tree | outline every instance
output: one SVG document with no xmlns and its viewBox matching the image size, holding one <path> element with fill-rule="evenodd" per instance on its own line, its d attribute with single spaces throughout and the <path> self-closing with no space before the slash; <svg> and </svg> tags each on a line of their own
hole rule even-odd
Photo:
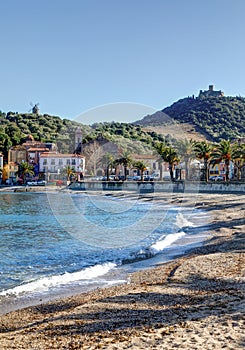
<svg viewBox="0 0 245 350">
<path fill-rule="evenodd" d="M 240 180 L 241 180 L 241 171 L 242 169 L 245 165 L 245 144 L 237 143 L 233 145 L 232 150 L 232 159 L 237 169 L 237 179 Z"/>
<path fill-rule="evenodd" d="M 128 151 L 125 151 L 121 153 L 121 157 L 116 160 L 115 163 L 118 164 L 122 164 L 124 168 L 124 176 L 126 181 L 127 179 L 127 169 L 132 163 L 132 159 Z"/>
<path fill-rule="evenodd" d="M 88 143 L 89 144 L 84 144 L 83 151 L 84 154 L 86 158 L 87 167 L 88 171 L 89 169 L 95 176 L 97 172 L 97 168 L 102 158 L 103 154 L 103 149 L 99 142 L 95 140 Z"/>
<path fill-rule="evenodd" d="M 160 156 L 157 160 L 158 164 L 159 162 L 160 174 L 160 180 L 162 180 L 163 174 L 162 175 L 163 171 L 162 163 L 163 161 L 162 156 L 161 156 L 164 150 L 168 144 L 164 142 L 157 142 L 153 144 L 153 146 L 159 156 Z"/>
<path fill-rule="evenodd" d="M 67 167 L 66 165 L 66 167 L 62 169 L 61 173 L 65 175 L 66 177 L 67 181 L 71 181 L 72 177 L 76 175 L 75 168 L 70 166 L 69 164 Z"/>
<path fill-rule="evenodd" d="M 219 164 L 220 162 L 224 161 L 225 165 L 225 181 L 228 181 L 229 179 L 229 169 L 230 163 L 232 156 L 232 148 L 231 144 L 229 140 L 222 140 L 214 149 L 211 154 L 211 163 L 215 164 Z"/>
<path fill-rule="evenodd" d="M 23 179 L 23 182 L 26 183 L 26 178 L 27 176 L 31 176 L 34 175 L 34 168 L 33 166 L 26 162 L 23 162 L 19 164 L 19 168 L 17 172 L 16 173 L 17 176 Z"/>
<path fill-rule="evenodd" d="M 136 161 L 132 163 L 133 166 L 140 171 L 141 179 L 141 181 L 144 181 L 144 172 L 147 168 L 146 163 L 144 161 L 138 160 L 140 161 Z"/>
<path fill-rule="evenodd" d="M 174 180 L 173 171 L 174 163 L 179 162 L 179 158 L 177 152 L 173 147 L 164 145 L 166 146 L 162 147 L 161 148 L 161 153 L 159 153 L 162 159 L 169 164 L 169 167 L 170 177 L 172 181 Z M 159 151 L 160 147 L 159 149 L 158 147 L 158 153 Z"/>
<path fill-rule="evenodd" d="M 104 165 L 105 169 L 105 170 L 107 181 L 109 181 L 110 172 L 112 171 L 113 166 L 115 162 L 115 159 L 113 155 L 109 153 L 107 153 L 103 155 L 101 161 L 103 167 Z"/>
<path fill-rule="evenodd" d="M 208 180 L 208 165 L 213 147 L 211 144 L 206 141 L 199 141 L 201 142 L 196 141 L 193 146 L 194 151 L 197 157 L 197 158 L 205 160 L 204 161 L 204 178 L 207 183 Z"/>
<path fill-rule="evenodd" d="M 194 144 L 192 140 L 184 139 L 185 140 L 179 139 L 181 140 L 176 140 L 175 145 L 177 149 L 178 153 L 183 160 L 185 164 L 185 170 L 186 178 L 188 181 L 189 177 L 189 164 L 191 159 L 193 159 L 195 154 L 193 148 L 193 144 Z"/>
</svg>

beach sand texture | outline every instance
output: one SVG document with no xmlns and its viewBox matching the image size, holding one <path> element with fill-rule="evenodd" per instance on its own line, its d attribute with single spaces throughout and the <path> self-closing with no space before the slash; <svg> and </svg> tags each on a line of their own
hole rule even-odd
<svg viewBox="0 0 245 350">
<path fill-rule="evenodd" d="M 194 249 L 184 256 L 155 268 L 140 271 L 129 276 L 129 283 L 94 291 L 65 299 L 12 312 L 0 317 L 0 350 L 21 349 L 39 350 L 66 349 L 177 349 L 195 350 L 228 349 L 236 350 L 245 348 L 245 301 L 244 297 L 245 265 L 245 195 L 236 195 L 198 194 L 195 206 L 209 211 L 211 222 L 205 230 L 210 235 L 205 245 Z M 178 195 L 159 194 L 157 200 L 171 204 L 181 201 Z M 194 200 L 191 194 L 182 199 L 183 205 L 189 205 Z M 146 195 L 142 200 L 148 200 Z"/>
</svg>

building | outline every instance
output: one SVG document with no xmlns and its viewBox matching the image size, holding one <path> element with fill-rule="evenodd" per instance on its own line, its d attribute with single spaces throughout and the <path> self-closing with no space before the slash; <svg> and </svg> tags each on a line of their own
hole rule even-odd
<svg viewBox="0 0 245 350">
<path fill-rule="evenodd" d="M 157 174 L 159 174 L 159 178 L 165 178 L 169 176 L 169 172 L 168 163 L 164 162 L 161 160 L 160 160 L 159 156 L 155 155 L 147 154 L 143 155 L 133 154 L 132 157 L 133 160 L 138 161 L 142 161 L 146 164 L 146 168 L 147 168 L 145 172 L 146 175 L 150 175 L 154 173 Z M 135 175 L 135 169 L 131 169 L 134 173 Z"/>
<path fill-rule="evenodd" d="M 8 154 L 8 163 L 13 162 L 17 163 L 18 164 L 22 162 L 27 162 L 31 165 L 38 164 L 40 155 L 42 152 L 55 151 L 56 151 L 56 145 L 52 143 L 48 143 L 37 141 L 35 141 L 32 135 L 28 135 L 25 142 L 21 145 L 14 146 L 9 149 Z"/>
<path fill-rule="evenodd" d="M 85 157 L 80 155 L 74 154 L 63 154 L 56 152 L 44 152 L 40 154 L 39 163 L 39 172 L 47 181 L 66 180 L 66 170 L 68 166 L 73 170 L 76 175 L 77 179 L 80 180 L 80 177 L 84 174 L 85 170 Z"/>
<path fill-rule="evenodd" d="M 214 97 L 223 97 L 225 93 L 220 90 L 214 90 L 214 86 L 213 85 L 209 85 L 209 89 L 207 90 L 203 90 L 205 91 L 200 90 L 199 94 L 199 98 Z"/>
<path fill-rule="evenodd" d="M 75 132 L 75 145 L 74 149 L 77 150 L 75 149 L 80 149 L 80 154 L 82 151 L 82 131 L 80 127 L 78 127 Z"/>
<path fill-rule="evenodd" d="M 223 177 L 223 180 L 226 180 L 226 169 L 225 162 L 222 161 L 222 162 L 215 164 L 210 164 L 209 167 L 209 177 L 214 176 L 219 176 Z M 229 179 L 232 179 L 234 175 L 234 166 L 233 162 L 230 162 L 229 167 Z"/>
<path fill-rule="evenodd" d="M 35 141 L 32 135 L 28 135 L 25 142 L 21 145 L 17 145 L 10 148 L 8 152 L 8 165 L 9 163 L 7 177 L 12 179 L 13 182 L 17 179 L 15 174 L 18 169 L 18 165 L 22 163 L 22 162 L 26 162 L 34 167 L 35 177 L 38 178 L 39 174 L 39 162 L 40 156 L 43 152 L 56 151 L 56 145 L 52 143 L 48 143 L 37 141 Z"/>
<path fill-rule="evenodd" d="M 21 145 L 17 145 L 10 148 L 8 152 L 8 163 L 14 163 L 18 164 L 22 162 L 27 162 L 27 151 L 25 146 Z"/>
<path fill-rule="evenodd" d="M 0 169 L 4 168 L 3 167 L 3 156 L 0 152 Z"/>
</svg>

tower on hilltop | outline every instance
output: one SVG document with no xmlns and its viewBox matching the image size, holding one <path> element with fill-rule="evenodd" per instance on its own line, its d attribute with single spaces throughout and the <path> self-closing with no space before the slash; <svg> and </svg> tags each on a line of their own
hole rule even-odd
<svg viewBox="0 0 245 350">
<path fill-rule="evenodd" d="M 207 90 L 203 90 L 205 91 L 200 90 L 199 94 L 199 98 L 214 97 L 223 97 L 225 93 L 220 90 L 214 90 L 214 86 L 213 85 L 209 85 L 209 89 Z"/>
</svg>

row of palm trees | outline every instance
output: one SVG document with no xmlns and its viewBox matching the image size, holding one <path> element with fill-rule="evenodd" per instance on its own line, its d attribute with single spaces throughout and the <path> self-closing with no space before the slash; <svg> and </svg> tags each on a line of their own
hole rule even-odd
<svg viewBox="0 0 245 350">
<path fill-rule="evenodd" d="M 219 143 L 213 143 L 205 141 L 195 141 L 186 139 L 177 141 L 172 145 L 161 143 L 155 144 L 155 148 L 163 161 L 169 163 L 169 170 L 171 179 L 174 180 L 173 169 L 174 166 L 182 161 L 184 164 L 186 179 L 189 179 L 189 171 L 190 161 L 194 159 L 202 160 L 204 165 L 204 180 L 208 182 L 209 174 L 209 170 L 210 166 L 224 162 L 225 172 L 225 180 L 229 181 L 229 172 L 230 162 L 232 161 L 237 170 L 237 179 L 241 180 L 241 173 L 242 169 L 245 165 L 245 144 L 240 142 L 232 143 L 228 140 L 223 140 Z"/>
<path fill-rule="evenodd" d="M 158 161 L 160 163 L 167 162 L 171 180 L 174 181 L 174 169 L 178 164 L 182 163 L 185 171 L 185 178 L 189 180 L 189 172 L 191 160 L 198 159 L 203 162 L 203 180 L 208 181 L 210 167 L 223 162 L 225 170 L 225 180 L 229 181 L 230 162 L 232 161 L 237 171 L 237 179 L 240 180 L 241 176 L 242 168 L 245 167 L 245 144 L 240 142 L 232 143 L 228 140 L 223 140 L 219 143 L 213 143 L 205 141 L 196 141 L 184 139 L 185 140 L 178 140 L 171 144 L 163 142 L 158 142 L 153 145 L 155 153 L 159 156 Z M 142 181 L 144 172 L 147 168 L 147 164 L 143 161 L 133 161 L 129 153 L 124 151 L 118 159 L 113 159 L 112 155 L 106 155 L 107 163 L 107 179 L 109 179 L 110 170 L 114 167 L 120 164 L 124 166 L 125 181 L 127 178 L 127 171 L 128 167 L 134 167 L 140 171 Z"/>
<path fill-rule="evenodd" d="M 225 179 L 229 181 L 229 172 L 230 162 L 232 161 L 237 171 L 237 179 L 240 180 L 241 176 L 242 168 L 245 167 L 245 144 L 240 142 L 232 143 L 228 140 L 223 140 L 219 143 L 213 143 L 205 141 L 178 140 L 173 143 L 158 142 L 153 145 L 155 154 L 158 155 L 158 161 L 161 165 L 163 162 L 168 163 L 169 172 L 171 180 L 174 181 L 174 168 L 181 163 L 184 165 L 185 173 L 185 178 L 189 180 L 189 172 L 191 160 L 198 159 L 203 161 L 203 175 L 205 181 L 208 181 L 209 177 L 209 170 L 210 166 L 224 162 L 225 172 Z M 130 166 L 139 170 L 143 182 L 144 171 L 147 169 L 147 164 L 141 160 L 134 161 L 128 151 L 125 151 L 120 154 L 119 158 L 114 159 L 113 155 L 108 153 L 103 155 L 101 162 L 106 170 L 107 181 L 113 169 L 120 165 L 124 166 L 124 179 L 127 180 L 127 171 Z M 25 162 L 20 164 L 17 175 L 22 177 L 25 183 L 26 176 L 33 175 L 33 167 L 27 163 Z M 69 180 L 75 171 L 69 166 L 63 171 Z"/>
<path fill-rule="evenodd" d="M 114 158 L 113 155 L 112 155 L 108 153 L 103 156 L 101 161 L 102 165 L 104 165 L 106 169 L 106 173 L 107 181 L 109 181 L 109 178 L 111 171 L 119 165 L 122 165 L 124 169 L 124 179 L 127 180 L 127 171 L 129 167 L 134 167 L 132 168 L 138 169 L 141 175 L 141 179 L 143 182 L 144 172 L 147 168 L 147 164 L 143 161 L 139 160 L 137 161 L 133 160 L 129 152 L 127 151 L 122 151 L 119 157 L 120 158 Z"/>
</svg>

